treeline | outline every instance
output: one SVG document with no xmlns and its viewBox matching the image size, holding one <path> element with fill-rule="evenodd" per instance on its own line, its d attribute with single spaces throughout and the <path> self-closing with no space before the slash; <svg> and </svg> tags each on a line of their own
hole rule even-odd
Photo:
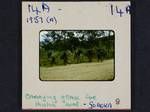
<svg viewBox="0 0 150 112">
<path fill-rule="evenodd" d="M 77 63 L 92 62 L 99 61 L 101 62 L 106 59 L 114 58 L 114 42 L 115 40 L 114 33 L 113 31 L 109 31 L 85 30 L 79 30 L 77 31 L 44 31 L 47 33 L 43 33 L 43 35 L 41 31 L 40 42 L 40 66 L 48 66 L 63 65 Z"/>
</svg>

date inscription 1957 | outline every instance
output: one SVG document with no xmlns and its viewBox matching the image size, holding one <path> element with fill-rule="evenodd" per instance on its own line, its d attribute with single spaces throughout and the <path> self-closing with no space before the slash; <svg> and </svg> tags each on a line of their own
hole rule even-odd
<svg viewBox="0 0 150 112">
<path fill-rule="evenodd" d="M 57 24 L 57 18 L 55 16 L 51 15 L 51 9 L 49 5 L 47 3 L 43 2 L 41 4 L 37 6 L 38 5 L 32 4 L 28 4 L 27 7 L 28 12 L 30 16 L 28 17 L 27 17 L 26 21 L 27 19 L 27 23 L 44 23 Z M 41 15 L 44 14 L 44 16 Z"/>
</svg>

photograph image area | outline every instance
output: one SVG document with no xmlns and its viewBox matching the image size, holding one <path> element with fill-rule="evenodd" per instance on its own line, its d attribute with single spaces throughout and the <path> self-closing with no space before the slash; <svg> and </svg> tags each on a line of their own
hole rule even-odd
<svg viewBox="0 0 150 112">
<path fill-rule="evenodd" d="M 115 76 L 115 34 L 113 30 L 42 30 L 41 32 L 40 30 L 39 45 L 39 76 L 40 80 L 45 81 L 65 81 L 69 80 L 74 81 L 106 81 L 110 81 L 114 80 Z"/>
</svg>

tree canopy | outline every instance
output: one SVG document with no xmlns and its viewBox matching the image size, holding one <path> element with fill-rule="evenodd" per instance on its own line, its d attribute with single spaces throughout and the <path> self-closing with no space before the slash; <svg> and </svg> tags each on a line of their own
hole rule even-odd
<svg viewBox="0 0 150 112">
<path fill-rule="evenodd" d="M 40 65 L 43 66 L 48 66 L 65 64 L 65 65 L 69 63 L 76 63 L 97 61 L 101 60 L 102 61 L 105 59 L 114 58 L 114 47 L 115 35 L 113 31 L 111 30 L 59 30 L 57 31 L 53 30 L 51 31 L 41 31 L 40 34 Z"/>
</svg>

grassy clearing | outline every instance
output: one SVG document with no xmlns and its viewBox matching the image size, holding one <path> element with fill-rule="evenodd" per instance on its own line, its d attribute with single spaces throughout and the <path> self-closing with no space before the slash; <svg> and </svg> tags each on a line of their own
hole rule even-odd
<svg viewBox="0 0 150 112">
<path fill-rule="evenodd" d="M 105 61 L 101 63 L 101 62 L 86 63 L 78 64 L 72 64 L 64 66 L 47 67 L 40 67 L 40 76 L 41 80 L 113 80 L 114 76 L 114 61 L 112 60 L 105 60 Z"/>
</svg>

